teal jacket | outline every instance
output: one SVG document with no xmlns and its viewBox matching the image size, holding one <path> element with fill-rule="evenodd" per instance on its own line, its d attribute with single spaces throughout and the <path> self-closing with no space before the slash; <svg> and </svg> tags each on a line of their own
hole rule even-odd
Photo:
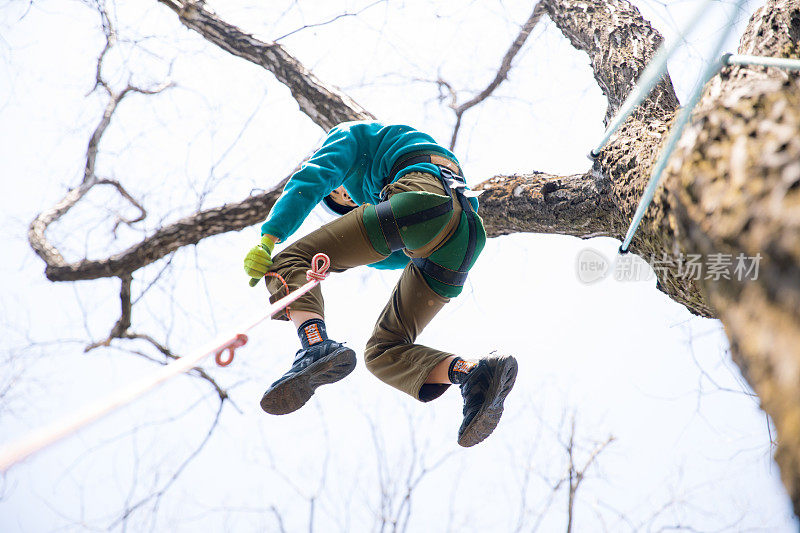
<svg viewBox="0 0 800 533">
<path fill-rule="evenodd" d="M 411 152 L 424 151 L 437 152 L 457 162 L 455 157 L 451 152 L 437 144 L 431 136 L 406 125 L 385 125 L 376 121 L 354 121 L 339 124 L 330 131 L 321 148 L 314 153 L 288 181 L 281 195 L 273 206 L 267 219 L 261 228 L 261 233 L 272 235 L 283 241 L 295 232 L 315 206 L 332 191 L 342 185 L 356 204 L 376 204 L 380 202 L 380 192 L 388 182 L 390 170 L 399 157 Z M 369 266 L 386 269 L 403 268 L 410 260 L 399 250 L 384 260 Z M 395 176 L 395 181 L 410 172 L 419 171 L 439 175 L 439 168 L 429 163 L 419 163 L 405 168 Z M 477 211 L 477 201 L 472 197 L 473 206 Z"/>
</svg>

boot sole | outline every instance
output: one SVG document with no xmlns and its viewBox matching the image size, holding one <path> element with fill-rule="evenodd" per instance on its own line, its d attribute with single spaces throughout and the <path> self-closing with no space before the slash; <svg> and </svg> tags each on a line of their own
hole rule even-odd
<svg viewBox="0 0 800 533">
<path fill-rule="evenodd" d="M 291 413 L 301 408 L 311 397 L 319 386 L 340 381 L 353 371 L 356 365 L 356 359 L 355 352 L 350 348 L 342 347 L 313 363 L 297 374 L 273 386 L 264 393 L 260 403 L 263 410 L 269 414 L 280 415 Z"/>
<path fill-rule="evenodd" d="M 518 370 L 518 364 L 515 358 L 510 355 L 500 361 L 490 383 L 484 403 L 469 425 L 465 429 L 458 439 L 458 444 L 463 447 L 471 447 L 485 440 L 494 430 L 498 424 L 502 414 L 504 401 L 514 385 Z"/>
</svg>

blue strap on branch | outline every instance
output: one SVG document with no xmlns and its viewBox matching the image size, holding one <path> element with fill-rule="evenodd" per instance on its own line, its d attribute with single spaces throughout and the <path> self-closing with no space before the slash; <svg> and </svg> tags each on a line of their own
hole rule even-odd
<svg viewBox="0 0 800 533">
<path fill-rule="evenodd" d="M 684 129 L 691 117 L 692 112 L 699 100 L 706 83 L 726 65 L 756 65 L 794 70 L 800 70 L 800 60 L 795 59 L 732 54 L 719 55 L 723 46 L 732 29 L 734 16 L 745 4 L 747 0 L 737 0 L 728 19 L 728 23 L 718 38 L 712 57 L 720 58 L 709 63 L 699 77 L 686 105 L 681 109 L 667 141 L 651 171 L 651 175 L 624 239 L 619 248 L 619 254 L 627 253 L 632 239 L 646 211 L 654 196 L 658 183 Z M 635 86 L 610 122 L 597 146 L 589 152 L 589 159 L 596 159 L 611 137 L 632 113 L 647 97 L 666 71 L 668 61 L 679 45 L 694 28 L 704 15 L 713 0 L 705 0 L 676 38 L 668 43 L 664 43 L 647 66 Z"/>
<path fill-rule="evenodd" d="M 668 161 L 683 131 L 691 116 L 692 111 L 699 99 L 705 84 L 723 67 L 727 65 L 756 65 L 793 70 L 800 70 L 800 60 L 796 59 L 728 54 L 723 54 L 720 59 L 708 65 L 691 95 L 688 104 L 682 108 L 670 134 L 669 138 L 651 172 L 651 176 L 633 218 L 624 240 L 619 249 L 620 254 L 627 253 L 632 239 L 640 223 L 647 208 L 653 199 L 656 188 Z M 718 55 L 722 45 L 733 25 L 729 25 L 718 41 L 715 55 Z"/>
</svg>

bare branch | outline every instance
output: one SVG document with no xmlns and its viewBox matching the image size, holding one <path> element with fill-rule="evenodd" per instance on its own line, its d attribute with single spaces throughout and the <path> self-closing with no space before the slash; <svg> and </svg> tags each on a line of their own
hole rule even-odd
<svg viewBox="0 0 800 533">
<path fill-rule="evenodd" d="M 108 530 L 112 530 L 118 525 L 126 520 L 138 509 L 150 502 L 153 501 L 153 509 L 150 514 L 155 518 L 161 500 L 164 495 L 170 488 L 189 464 L 199 455 L 209 441 L 214 430 L 218 424 L 225 401 L 220 401 L 217 411 L 211 425 L 200 443 L 186 458 L 173 473 L 163 486 L 155 492 L 143 498 L 136 503 L 127 507 L 122 515 L 108 526 Z"/>
<path fill-rule="evenodd" d="M 132 197 L 120 183 L 114 180 L 106 179 L 100 180 L 96 175 L 96 161 L 101 140 L 111 122 L 113 116 L 119 105 L 128 94 L 133 93 L 148 95 L 157 94 L 174 85 L 169 81 L 152 88 L 141 88 L 130 83 L 120 91 L 116 91 L 101 77 L 102 62 L 116 38 L 108 17 L 102 6 L 98 6 L 107 38 L 105 46 L 98 59 L 96 74 L 96 85 L 103 86 L 109 96 L 109 100 L 98 123 L 89 140 L 86 151 L 83 179 L 78 187 L 69 191 L 56 205 L 42 212 L 31 222 L 28 232 L 28 239 L 31 247 L 45 262 L 48 268 L 70 267 L 57 247 L 48 241 L 46 234 L 48 227 L 62 217 L 71 209 L 97 184 L 113 185 L 120 194 L 140 211 L 140 216 L 129 221 L 120 217 L 111 230 L 115 233 L 120 223 L 132 224 L 145 218 L 146 212 L 142 205 Z M 116 276 L 120 277 L 131 274 L 135 269 L 121 268 L 105 277 Z M 82 264 L 90 264 L 94 262 L 83 259 Z"/>
<path fill-rule="evenodd" d="M 377 0 L 357 11 L 353 12 L 346 12 L 335 16 L 330 19 L 323 22 L 310 24 L 305 25 L 281 36 L 273 40 L 275 43 L 304 30 L 309 28 L 325 26 L 343 18 L 357 16 L 374 6 L 380 3 L 386 2 L 386 0 Z"/>
<path fill-rule="evenodd" d="M 99 347 L 109 347 L 114 339 L 144 340 L 154 347 L 169 360 L 180 358 L 165 345 L 157 341 L 152 336 L 145 334 L 128 331 L 131 326 L 132 305 L 131 292 L 132 276 L 128 274 L 120 277 L 121 283 L 120 295 L 121 311 L 120 317 L 112 329 L 108 337 L 104 340 L 95 342 L 85 347 L 84 352 L 88 352 Z M 190 371 L 210 383 L 215 390 L 221 401 L 229 400 L 229 394 L 204 370 L 199 367 L 194 367 Z M 163 361 L 159 361 L 138 350 L 124 349 L 128 352 L 135 354 L 160 364 L 167 364 Z"/>
<path fill-rule="evenodd" d="M 372 119 L 375 117 L 336 87 L 326 85 L 277 43 L 261 41 L 219 18 L 207 9 L 201 1 L 193 0 L 157 0 L 173 10 L 179 17 L 182 24 L 197 32 L 207 40 L 228 52 L 260 66 L 272 72 L 278 80 L 289 88 L 301 110 L 326 131 L 344 121 Z"/>
<path fill-rule="evenodd" d="M 571 427 L 569 436 L 569 440 L 565 447 L 568 455 L 568 473 L 569 485 L 567 515 L 567 533 L 571 533 L 572 529 L 574 514 L 574 509 L 577 492 L 584 478 L 587 471 L 595 461 L 599 455 L 609 444 L 615 440 L 613 436 L 610 436 L 603 442 L 596 444 L 589 457 L 584 463 L 582 469 L 575 466 L 575 448 L 576 424 L 574 413 L 571 420 Z"/>
<path fill-rule="evenodd" d="M 101 179 L 96 181 L 98 185 L 110 185 L 117 189 L 120 195 L 130 202 L 135 207 L 139 210 L 139 215 L 135 218 L 130 219 L 121 217 L 118 217 L 111 232 L 116 236 L 116 231 L 120 224 L 125 224 L 130 226 L 145 219 L 147 215 L 147 213 L 145 209 L 118 181 L 109 179 Z"/>
<path fill-rule="evenodd" d="M 49 212 L 42 213 L 32 224 L 28 235 L 32 246 L 47 264 L 45 275 L 52 281 L 72 281 L 112 277 L 138 270 L 185 246 L 195 244 L 208 237 L 222 233 L 243 229 L 262 221 L 280 194 L 288 177 L 270 190 L 250 197 L 242 201 L 204 210 L 183 218 L 167 226 L 161 228 L 140 242 L 122 251 L 107 258 L 95 260 L 82 259 L 73 263 L 67 263 L 54 247 L 42 238 L 46 222 L 51 219 Z"/>
<path fill-rule="evenodd" d="M 102 65 L 108 51 L 113 47 L 116 42 L 117 37 L 116 32 L 111 23 L 104 2 L 97 1 L 96 7 L 100 15 L 103 31 L 106 38 L 106 42 L 104 47 L 97 59 L 95 77 L 95 84 L 92 90 L 93 91 L 99 87 L 103 87 L 109 95 L 113 94 L 111 89 L 102 76 Z"/>
<path fill-rule="evenodd" d="M 461 124 L 464 112 L 487 99 L 508 76 L 512 62 L 524 44 L 545 11 L 541 2 L 537 2 L 531 14 L 522 27 L 501 61 L 500 66 L 493 80 L 481 92 L 465 103 L 455 106 L 455 94 L 450 86 L 443 82 L 439 82 L 449 88 L 453 97 L 453 108 L 456 115 L 456 121 L 450 141 L 450 150 L 454 149 Z"/>
</svg>

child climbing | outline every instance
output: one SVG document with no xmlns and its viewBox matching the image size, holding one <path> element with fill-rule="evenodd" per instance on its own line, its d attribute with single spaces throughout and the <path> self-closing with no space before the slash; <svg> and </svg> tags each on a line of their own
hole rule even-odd
<svg viewBox="0 0 800 533">
<path fill-rule="evenodd" d="M 458 443 L 468 448 L 487 438 L 499 423 L 505 399 L 513 386 L 518 366 L 514 356 L 491 356 L 472 361 L 413 342 L 446 303 L 461 292 L 468 273 L 483 248 L 486 238 L 475 194 L 467 189 L 456 157 L 424 133 L 404 125 L 387 125 L 374 121 L 343 122 L 331 130 L 321 148 L 291 177 L 261 228 L 261 242 L 247 253 L 244 264 L 252 286 L 265 276 L 272 302 L 302 285 L 315 253 L 322 252 L 330 257 L 330 272 L 341 272 L 361 264 L 386 269 L 405 268 L 363 351 L 367 368 L 381 380 L 425 403 L 441 396 L 451 384 L 459 384 L 464 401 L 463 420 L 458 433 Z M 356 367 L 355 351 L 327 337 L 321 289 L 316 287 L 274 318 L 293 321 L 302 344 L 289 371 L 268 388 L 260 403 L 269 414 L 288 414 L 303 406 L 319 386 L 341 380 Z M 291 236 L 319 202 L 339 217 L 292 244 L 272 258 L 273 246 Z"/>
</svg>

